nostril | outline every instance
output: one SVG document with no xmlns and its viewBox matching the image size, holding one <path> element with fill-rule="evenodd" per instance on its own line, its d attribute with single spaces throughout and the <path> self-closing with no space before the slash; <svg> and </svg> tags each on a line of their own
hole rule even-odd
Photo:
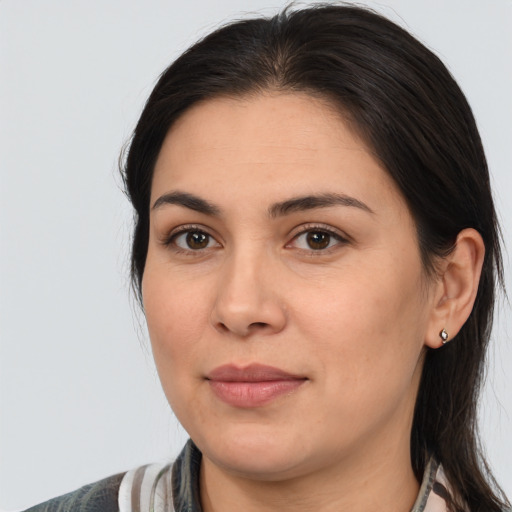
<svg viewBox="0 0 512 512">
<path fill-rule="evenodd" d="M 220 322 L 217 325 L 218 329 L 223 332 L 228 332 L 229 330 L 229 329 L 224 323 Z"/>
<path fill-rule="evenodd" d="M 252 328 L 263 328 L 267 326 L 269 324 L 262 322 L 253 322 L 255 323 L 251 323 L 249 326 L 250 330 Z"/>
</svg>

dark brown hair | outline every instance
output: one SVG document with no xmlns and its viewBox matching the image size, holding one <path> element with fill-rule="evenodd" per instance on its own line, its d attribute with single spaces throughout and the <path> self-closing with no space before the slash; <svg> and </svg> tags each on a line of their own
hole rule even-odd
<svg viewBox="0 0 512 512">
<path fill-rule="evenodd" d="M 132 252 L 132 277 L 139 295 L 148 246 L 150 190 L 154 165 L 167 131 L 180 115 L 197 102 L 218 96 L 241 96 L 267 90 L 299 91 L 327 98 L 340 112 L 371 149 L 401 190 L 415 219 L 424 267 L 429 274 L 435 272 L 435 259 L 449 253 L 461 229 L 472 227 L 479 231 L 485 243 L 486 253 L 476 303 L 468 320 L 454 340 L 440 350 L 427 349 L 411 435 L 412 467 L 420 480 L 428 456 L 433 455 L 442 464 L 460 502 L 466 502 L 472 512 L 501 511 L 507 500 L 497 486 L 481 453 L 477 433 L 477 403 L 490 335 L 497 282 L 503 282 L 498 229 L 484 152 L 471 110 L 461 90 L 440 60 L 406 31 L 374 12 L 359 7 L 328 4 L 298 10 L 287 9 L 274 17 L 241 20 L 220 28 L 197 43 L 176 60 L 161 76 L 146 104 L 132 137 L 123 172 L 127 192 L 135 210 L 135 224 Z M 462 510 L 461 503 L 452 503 L 452 510 Z"/>
</svg>

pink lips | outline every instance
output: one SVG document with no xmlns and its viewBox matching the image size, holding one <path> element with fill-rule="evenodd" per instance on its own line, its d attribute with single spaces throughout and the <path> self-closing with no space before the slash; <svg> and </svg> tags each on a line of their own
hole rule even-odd
<svg viewBox="0 0 512 512">
<path fill-rule="evenodd" d="M 256 364 L 252 364 L 242 368 L 231 365 L 220 366 L 207 375 L 210 387 L 218 398 L 230 405 L 243 408 L 251 408 L 264 405 L 282 395 L 289 394 L 302 385 L 308 379 L 302 376 L 293 375 L 273 367 Z"/>
</svg>

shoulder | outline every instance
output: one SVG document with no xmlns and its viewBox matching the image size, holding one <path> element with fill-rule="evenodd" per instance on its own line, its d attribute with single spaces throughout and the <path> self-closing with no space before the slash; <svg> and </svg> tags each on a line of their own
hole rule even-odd
<svg viewBox="0 0 512 512">
<path fill-rule="evenodd" d="M 199 473 L 201 454 L 190 439 L 174 463 L 158 463 L 141 466 L 127 472 L 112 476 L 100 481 L 85 486 L 73 492 L 53 499 L 28 509 L 23 512 L 122 512 L 158 510 L 197 511 L 201 510 L 199 494 Z"/>
<path fill-rule="evenodd" d="M 46 502 L 27 509 L 25 512 L 119 512 L 118 499 L 119 488 L 125 473 L 121 473 L 85 486 L 75 491 L 50 500 Z"/>
</svg>

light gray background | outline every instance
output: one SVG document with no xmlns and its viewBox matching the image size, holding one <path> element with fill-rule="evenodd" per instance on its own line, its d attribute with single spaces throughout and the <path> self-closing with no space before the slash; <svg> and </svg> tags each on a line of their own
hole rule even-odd
<svg viewBox="0 0 512 512">
<path fill-rule="evenodd" d="M 270 13 L 283 4 L 282 0 L 144 0 L 0 0 L 0 424 L 0 509 L 17 510 L 135 465 L 172 458 L 186 438 L 169 411 L 156 376 L 143 323 L 130 296 L 127 276 L 130 223 L 130 210 L 116 174 L 116 159 L 159 72 L 190 43 L 223 21 L 246 12 Z M 506 245 L 512 249 L 512 93 L 512 0 L 386 0 L 368 4 L 406 26 L 440 55 L 462 86 L 474 109 L 489 159 Z M 512 495 L 512 388 L 508 375 L 512 367 L 510 306 L 501 309 L 482 406 L 483 437 L 496 475 L 508 493 Z M 507 282 L 511 288 L 511 266 L 507 259 Z"/>
</svg>

